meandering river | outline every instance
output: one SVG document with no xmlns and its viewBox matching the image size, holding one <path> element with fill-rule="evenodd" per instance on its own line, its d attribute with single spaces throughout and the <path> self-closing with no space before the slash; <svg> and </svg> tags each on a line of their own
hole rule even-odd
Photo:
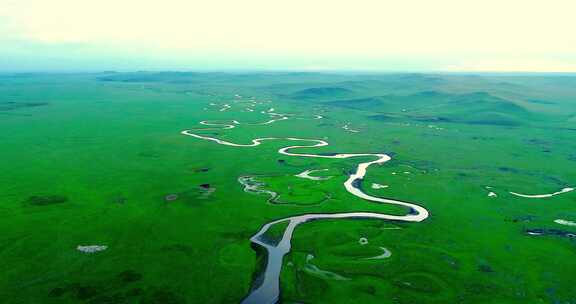
<svg viewBox="0 0 576 304">
<path fill-rule="evenodd" d="M 184 135 L 203 140 L 211 141 L 223 145 L 237 147 L 255 147 L 265 141 L 280 140 L 310 143 L 306 145 L 290 145 L 279 149 L 278 153 L 289 156 L 300 157 L 335 159 L 343 159 L 359 157 L 373 157 L 374 160 L 359 163 L 354 171 L 343 184 L 344 188 L 353 195 L 365 200 L 376 203 L 398 205 L 408 208 L 409 212 L 405 215 L 391 215 L 373 212 L 318 213 L 302 214 L 276 220 L 267 223 L 250 239 L 252 243 L 264 248 L 267 255 L 265 268 L 254 282 L 250 293 L 242 300 L 242 304 L 273 304 L 278 302 L 280 298 L 280 275 L 284 256 L 290 252 L 292 236 L 297 226 L 310 221 L 326 219 L 376 219 L 409 222 L 419 222 L 425 220 L 429 215 L 428 211 L 423 207 L 413 203 L 391 199 L 371 196 L 362 191 L 361 182 L 366 174 L 368 168 L 372 165 L 384 163 L 392 159 L 388 155 L 381 153 L 358 153 L 320 154 L 298 153 L 293 151 L 302 148 L 312 148 L 328 146 L 330 144 L 323 140 L 291 137 L 283 138 L 268 137 L 254 139 L 248 144 L 235 143 L 199 134 L 199 130 L 185 130 L 180 133 Z M 273 225 L 288 223 L 279 242 L 273 242 L 263 236 Z M 211 126 L 218 126 L 222 129 L 230 129 L 241 123 L 233 120 L 231 124 L 223 123 L 213 123 L 204 121 L 200 124 Z M 287 118 L 279 118 L 261 124 L 268 124 L 278 120 L 283 120 Z"/>
</svg>

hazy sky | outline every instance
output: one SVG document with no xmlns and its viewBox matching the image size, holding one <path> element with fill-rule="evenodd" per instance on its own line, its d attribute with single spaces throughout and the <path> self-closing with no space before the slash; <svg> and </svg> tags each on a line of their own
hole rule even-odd
<svg viewBox="0 0 576 304">
<path fill-rule="evenodd" d="M 576 0 L 304 0 L 4 0 L 0 0 L 0 70 L 39 70 L 174 69 L 192 70 L 197 69 L 344 69 L 398 71 L 576 71 Z"/>
</svg>

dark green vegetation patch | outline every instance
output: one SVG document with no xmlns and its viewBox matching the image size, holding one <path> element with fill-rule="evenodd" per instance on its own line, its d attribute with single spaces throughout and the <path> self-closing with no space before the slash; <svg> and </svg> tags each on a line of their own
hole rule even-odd
<svg viewBox="0 0 576 304">
<path fill-rule="evenodd" d="M 26 204 L 36 206 L 41 206 L 57 204 L 65 203 L 68 199 L 66 196 L 58 195 L 36 195 L 29 197 L 25 202 Z"/>
</svg>

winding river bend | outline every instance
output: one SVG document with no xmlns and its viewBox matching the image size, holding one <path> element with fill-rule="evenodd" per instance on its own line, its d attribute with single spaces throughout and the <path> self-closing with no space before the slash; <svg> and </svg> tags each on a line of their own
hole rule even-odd
<svg viewBox="0 0 576 304">
<path fill-rule="evenodd" d="M 265 224 L 250 240 L 255 245 L 262 247 L 266 252 L 266 264 L 264 269 L 253 283 L 252 289 L 248 295 L 242 300 L 241 304 L 273 304 L 278 302 L 280 298 L 280 275 L 283 258 L 291 249 L 291 239 L 296 227 L 309 221 L 325 219 L 375 219 L 410 222 L 419 222 L 424 220 L 430 215 L 426 209 L 416 204 L 402 201 L 371 196 L 362 191 L 360 186 L 369 166 L 376 164 L 382 164 L 392 159 L 388 155 L 379 153 L 310 154 L 306 153 L 296 153 L 291 151 L 301 148 L 311 148 L 329 146 L 327 141 L 316 139 L 308 139 L 291 137 L 285 138 L 266 137 L 253 139 L 249 144 L 239 144 L 195 133 L 208 128 L 199 130 L 185 130 L 180 133 L 198 139 L 210 141 L 223 145 L 237 147 L 255 147 L 265 141 L 276 140 L 282 140 L 311 143 L 307 145 L 291 145 L 279 149 L 278 153 L 289 156 L 300 157 L 336 159 L 344 159 L 358 157 L 375 157 L 372 161 L 363 162 L 358 164 L 354 173 L 350 175 L 343 185 L 346 190 L 353 195 L 365 200 L 377 203 L 397 205 L 408 208 L 409 212 L 405 215 L 391 215 L 372 212 L 319 213 L 304 214 L 276 220 Z M 263 237 L 273 225 L 288 223 L 279 242 L 273 242 Z M 211 126 L 220 126 L 220 130 L 233 128 L 241 123 L 233 120 L 231 124 L 221 123 L 212 123 L 204 121 L 200 124 Z"/>
</svg>

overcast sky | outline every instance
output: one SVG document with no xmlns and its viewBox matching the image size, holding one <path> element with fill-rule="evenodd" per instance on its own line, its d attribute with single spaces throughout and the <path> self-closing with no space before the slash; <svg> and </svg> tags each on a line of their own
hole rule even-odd
<svg viewBox="0 0 576 304">
<path fill-rule="evenodd" d="M 399 71 L 539 71 L 576 72 L 576 0 L 286 0 L 0 0 L 0 70 L 99 70 L 170 69 L 187 70 L 208 69 L 331 70 L 335 69 Z"/>
</svg>

